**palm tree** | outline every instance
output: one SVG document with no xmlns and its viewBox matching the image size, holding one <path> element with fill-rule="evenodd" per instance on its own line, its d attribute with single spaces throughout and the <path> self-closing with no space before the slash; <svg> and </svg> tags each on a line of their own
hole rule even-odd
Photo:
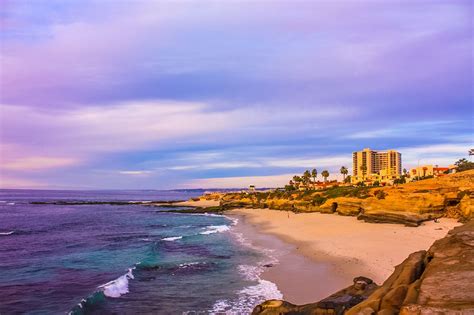
<svg viewBox="0 0 474 315">
<path fill-rule="evenodd" d="M 329 172 L 327 170 L 323 170 L 325 171 L 322 171 L 321 175 L 324 177 L 324 181 L 327 182 L 327 177 L 329 177 Z"/>
<path fill-rule="evenodd" d="M 293 178 L 293 180 L 295 184 L 296 188 L 299 188 L 300 184 L 302 180 L 300 176 L 295 175 Z"/>
<path fill-rule="evenodd" d="M 311 174 L 309 170 L 306 170 L 303 175 L 302 178 L 303 178 L 303 182 L 307 189 L 309 186 L 311 176 Z"/>
<path fill-rule="evenodd" d="M 346 176 L 348 173 L 348 169 L 344 166 L 343 165 L 340 169 L 340 172 L 343 176 L 343 183 L 345 180 Z"/>
<path fill-rule="evenodd" d="M 314 168 L 313 170 L 312 168 L 311 175 L 313 178 L 313 183 L 316 183 L 316 179 L 317 175 L 318 174 L 317 169 Z"/>
<path fill-rule="evenodd" d="M 403 169 L 403 174 L 406 176 L 408 172 L 406 168 Z"/>
</svg>

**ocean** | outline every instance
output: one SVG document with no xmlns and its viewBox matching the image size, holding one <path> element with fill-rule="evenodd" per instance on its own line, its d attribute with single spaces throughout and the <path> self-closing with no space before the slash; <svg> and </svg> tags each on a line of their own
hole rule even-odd
<svg viewBox="0 0 474 315">
<path fill-rule="evenodd" d="M 33 201 L 122 201 L 183 200 L 203 194 L 201 190 L 181 191 L 59 191 L 37 190 L 0 190 L 0 314 L 138 314 L 142 313 L 167 314 L 248 314 L 256 304 L 271 298 L 283 298 L 274 283 L 259 278 L 266 264 L 276 262 L 271 250 L 256 247 L 233 229 L 238 220 L 221 215 L 170 213 L 170 209 L 131 204 L 123 205 L 69 205 L 29 204 Z"/>
</svg>

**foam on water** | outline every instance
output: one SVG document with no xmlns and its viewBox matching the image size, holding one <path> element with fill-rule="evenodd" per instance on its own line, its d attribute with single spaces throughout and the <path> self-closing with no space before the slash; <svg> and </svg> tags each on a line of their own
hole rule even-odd
<svg viewBox="0 0 474 315">
<path fill-rule="evenodd" d="M 246 287 L 239 291 L 236 298 L 231 300 L 218 300 L 209 312 L 212 314 L 247 314 L 251 313 L 254 307 L 266 300 L 273 299 L 283 299 L 283 295 L 279 290 L 276 284 L 267 280 L 261 279 L 260 276 L 264 271 L 264 265 L 269 264 L 278 264 L 278 260 L 275 256 L 273 250 L 261 248 L 254 246 L 251 242 L 244 238 L 243 234 L 234 232 L 233 234 L 240 244 L 263 253 L 267 256 L 263 261 L 261 261 L 256 265 L 238 265 L 238 271 L 245 280 L 257 283 Z"/>
<path fill-rule="evenodd" d="M 99 288 L 101 288 L 105 296 L 115 298 L 121 297 L 120 296 L 129 292 L 128 286 L 129 284 L 129 280 L 134 278 L 132 271 L 135 267 L 134 268 L 130 268 L 126 274 L 116 279 L 105 284 L 100 286 Z"/>
<path fill-rule="evenodd" d="M 206 263 L 200 262 L 192 262 L 188 263 L 183 263 L 179 264 L 179 267 L 182 268 L 186 268 L 198 265 L 204 264 Z"/>
<path fill-rule="evenodd" d="M 179 236 L 175 237 L 168 237 L 161 239 L 164 241 L 173 241 L 178 240 L 183 238 L 183 236 Z"/>
<path fill-rule="evenodd" d="M 7 232 L 0 232 L 0 236 L 4 236 L 11 235 L 16 231 L 11 231 Z"/>
<path fill-rule="evenodd" d="M 230 227 L 226 225 L 217 225 L 215 226 L 209 226 L 205 228 L 206 230 L 202 232 L 198 233 L 200 234 L 205 235 L 211 234 L 224 232 L 230 230 Z"/>
<path fill-rule="evenodd" d="M 189 214 L 195 216 L 200 216 L 215 217 L 222 217 L 223 215 L 216 214 L 212 213 L 207 213 L 208 212 L 204 213 L 197 213 Z"/>
<path fill-rule="evenodd" d="M 257 284 L 243 288 L 242 290 L 238 292 L 238 297 L 233 300 L 221 300 L 217 301 L 209 312 L 212 314 L 250 314 L 255 306 L 266 300 L 275 299 L 283 299 L 283 296 L 275 284 L 267 280 L 259 279 Z"/>
</svg>

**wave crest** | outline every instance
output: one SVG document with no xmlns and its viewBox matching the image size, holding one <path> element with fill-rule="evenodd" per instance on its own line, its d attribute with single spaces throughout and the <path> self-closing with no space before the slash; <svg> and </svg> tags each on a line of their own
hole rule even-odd
<svg viewBox="0 0 474 315">
<path fill-rule="evenodd" d="M 99 286 L 102 290 L 105 296 L 115 298 L 117 298 L 124 294 L 128 293 L 129 291 L 128 287 L 129 283 L 129 279 L 134 279 L 134 277 L 132 271 L 135 267 L 134 268 L 130 268 L 126 274 L 118 278 L 103 285 Z"/>
<path fill-rule="evenodd" d="M 230 227 L 226 225 L 218 225 L 214 226 L 210 226 L 206 227 L 206 230 L 199 233 L 199 234 L 204 235 L 205 235 L 224 232 L 230 230 Z"/>
<path fill-rule="evenodd" d="M 173 241 L 178 240 L 183 238 L 183 236 L 179 236 L 175 237 L 170 237 L 162 238 L 163 241 Z"/>
</svg>

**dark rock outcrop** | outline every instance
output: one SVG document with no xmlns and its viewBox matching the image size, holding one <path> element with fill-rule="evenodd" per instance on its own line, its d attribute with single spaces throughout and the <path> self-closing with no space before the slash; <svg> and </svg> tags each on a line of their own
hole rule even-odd
<svg viewBox="0 0 474 315">
<path fill-rule="evenodd" d="M 168 212 L 178 213 L 199 214 L 211 213 L 218 214 L 222 214 L 224 210 L 223 208 L 219 206 L 205 207 L 183 207 L 181 206 L 182 209 L 176 209 L 165 211 Z"/>
<path fill-rule="evenodd" d="M 474 219 L 467 223 L 450 231 L 446 237 L 435 242 L 428 251 L 420 251 L 410 254 L 408 258 L 395 268 L 391 276 L 379 287 L 372 283 L 370 279 L 359 277 L 354 279 L 354 285 L 338 292 L 319 302 L 298 306 L 284 301 L 274 300 L 267 301 L 257 306 L 251 314 L 271 315 L 290 314 L 294 315 L 325 314 L 365 315 L 372 314 L 383 315 L 392 314 L 413 315 L 436 314 L 474 314 Z"/>
<path fill-rule="evenodd" d="M 406 315 L 425 314 L 474 314 L 474 220 L 467 223 L 450 231 L 446 237 L 435 242 L 427 252 L 422 251 L 411 254 L 403 263 L 396 267 L 394 272 L 368 299 L 349 310 L 346 314 L 350 315 L 361 314 L 402 314 Z"/>
<path fill-rule="evenodd" d="M 364 210 L 357 216 L 358 220 L 362 220 L 366 222 L 373 223 L 385 223 L 402 224 L 406 226 L 410 226 L 414 227 L 419 226 L 422 222 L 439 218 L 443 216 L 443 214 L 419 214 L 410 212 L 406 212 L 398 211 L 399 212 L 391 211 L 392 212 L 386 211 L 376 210 L 370 211 Z"/>
<path fill-rule="evenodd" d="M 363 277 L 358 277 L 354 279 L 354 284 L 316 303 L 308 304 L 299 306 L 280 300 L 270 300 L 263 303 L 254 308 L 252 315 L 268 315 L 291 314 L 300 314 L 304 315 L 308 314 L 344 314 L 345 310 L 346 310 L 366 299 L 378 287 L 371 279 Z"/>
</svg>

